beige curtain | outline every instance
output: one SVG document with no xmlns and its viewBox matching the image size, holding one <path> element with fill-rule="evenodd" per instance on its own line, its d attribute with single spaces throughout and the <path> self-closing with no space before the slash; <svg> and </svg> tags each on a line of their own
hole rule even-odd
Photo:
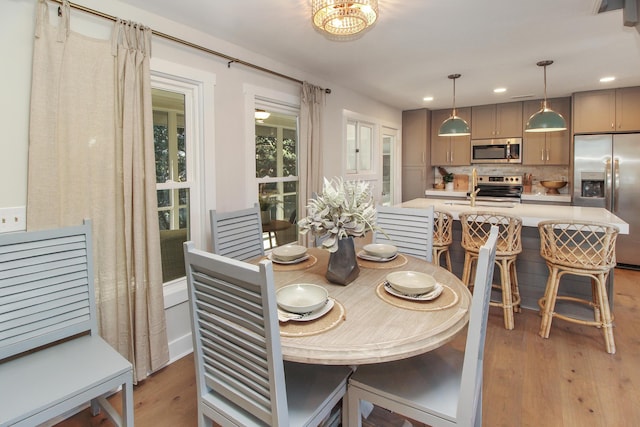
<svg viewBox="0 0 640 427">
<path fill-rule="evenodd" d="M 165 324 L 156 197 L 149 60 L 151 32 L 147 27 L 118 20 L 114 26 L 112 40 L 97 40 L 69 31 L 69 3 L 64 1 L 58 27 L 49 25 L 46 0 L 38 0 L 33 64 L 30 126 L 27 216 L 27 229 L 40 229 L 79 224 L 83 218 L 91 218 L 93 225 L 95 285 L 101 335 L 134 364 L 136 382 L 168 362 L 168 349 Z"/>
<path fill-rule="evenodd" d="M 300 165 L 305 167 L 300 171 L 303 178 L 300 188 L 300 197 L 298 210 L 300 218 L 306 216 L 306 205 L 314 193 L 318 193 L 322 190 L 323 180 L 323 150 L 322 135 L 323 115 L 325 103 L 325 92 L 323 88 L 304 82 L 302 83 L 301 94 L 300 133 L 301 137 L 300 158 L 304 160 Z"/>
</svg>

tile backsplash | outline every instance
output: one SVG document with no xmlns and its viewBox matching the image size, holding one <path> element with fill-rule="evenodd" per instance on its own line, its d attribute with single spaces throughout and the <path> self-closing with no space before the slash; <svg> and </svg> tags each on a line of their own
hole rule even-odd
<svg viewBox="0 0 640 427">
<path fill-rule="evenodd" d="M 533 178 L 532 194 L 544 194 L 546 190 L 538 182 L 542 180 L 564 180 L 569 182 L 565 187 L 559 190 L 559 194 L 569 194 L 571 187 L 571 183 L 569 177 L 569 166 L 541 166 L 519 165 L 475 165 L 473 166 L 443 166 L 448 172 L 456 174 L 465 174 L 470 176 L 474 167 L 476 168 L 478 175 L 494 175 L 503 176 L 518 175 L 522 176 L 531 173 Z M 437 167 L 434 167 L 434 173 L 435 183 L 440 182 L 442 177 Z"/>
</svg>

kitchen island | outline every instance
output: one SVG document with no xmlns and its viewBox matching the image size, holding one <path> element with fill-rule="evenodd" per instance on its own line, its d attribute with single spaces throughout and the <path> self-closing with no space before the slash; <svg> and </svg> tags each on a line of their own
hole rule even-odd
<svg viewBox="0 0 640 427">
<path fill-rule="evenodd" d="M 540 221 L 549 220 L 595 221 L 614 225 L 619 228 L 621 234 L 629 234 L 629 225 L 624 221 L 607 210 L 602 208 L 567 206 L 553 206 L 541 204 L 527 204 L 477 201 L 475 207 L 471 207 L 468 200 L 457 199 L 445 200 L 441 199 L 419 198 L 402 203 L 400 207 L 415 208 L 425 208 L 431 206 L 436 210 L 449 212 L 454 217 L 453 234 L 453 242 L 450 248 L 453 273 L 461 278 L 464 259 L 464 251 L 461 246 L 461 227 L 458 220 L 460 212 L 477 211 L 488 211 L 521 217 L 523 223 L 522 234 L 523 251 L 518 256 L 516 266 L 523 307 L 538 310 L 537 300 L 544 295 L 548 271 L 545 261 L 539 254 L 540 240 L 537 226 Z M 581 298 L 591 298 L 591 285 L 587 278 L 568 275 L 562 281 L 559 294 L 577 296 Z M 613 295 L 613 270 L 609 279 L 608 288 L 609 296 Z M 592 311 L 586 310 L 585 316 L 592 316 Z M 582 307 L 575 307 L 576 311 L 582 313 Z M 494 277 L 499 277 L 498 271 Z M 610 300 L 613 305 L 613 296 Z M 575 314 L 573 306 L 571 310 Z"/>
</svg>

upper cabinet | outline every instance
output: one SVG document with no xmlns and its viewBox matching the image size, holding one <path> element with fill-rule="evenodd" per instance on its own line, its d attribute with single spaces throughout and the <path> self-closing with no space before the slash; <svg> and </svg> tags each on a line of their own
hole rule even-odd
<svg viewBox="0 0 640 427">
<path fill-rule="evenodd" d="M 640 131 L 640 87 L 623 88 L 575 93 L 573 99 L 573 133 L 615 132 Z"/>
<path fill-rule="evenodd" d="M 548 99 L 548 107 L 562 115 L 567 123 L 567 130 L 554 132 L 523 132 L 523 165 L 569 165 L 570 161 L 571 135 L 570 128 L 571 110 L 571 98 L 567 98 Z M 541 100 L 527 101 L 523 103 L 523 122 L 526 124 L 530 116 L 540 110 L 541 106 Z"/>
<path fill-rule="evenodd" d="M 471 121 L 473 124 L 471 127 L 471 139 L 477 139 L 508 138 L 513 137 L 522 137 L 523 107 L 523 102 L 508 103 L 477 106 L 471 107 Z"/>
<path fill-rule="evenodd" d="M 440 110 L 432 111 L 431 144 L 431 166 L 442 166 L 446 165 L 453 166 L 461 166 L 470 165 L 470 136 L 442 137 L 438 135 L 439 128 L 443 121 L 450 117 L 452 109 Z M 458 108 L 455 113 L 471 125 L 471 108 Z"/>
</svg>

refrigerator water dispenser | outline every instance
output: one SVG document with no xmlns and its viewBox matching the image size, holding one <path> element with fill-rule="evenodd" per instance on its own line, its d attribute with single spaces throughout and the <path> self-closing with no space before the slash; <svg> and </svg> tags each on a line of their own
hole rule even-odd
<svg viewBox="0 0 640 427">
<path fill-rule="evenodd" d="M 590 198 L 605 198 L 605 178 L 604 173 L 598 172 L 581 172 L 581 197 Z"/>
</svg>

